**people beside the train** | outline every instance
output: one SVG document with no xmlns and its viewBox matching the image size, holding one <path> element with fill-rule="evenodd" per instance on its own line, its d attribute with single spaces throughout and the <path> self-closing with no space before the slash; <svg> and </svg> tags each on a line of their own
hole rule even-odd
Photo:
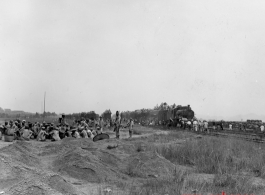
<svg viewBox="0 0 265 195">
<path fill-rule="evenodd" d="M 202 132 L 204 131 L 204 123 L 201 119 L 201 121 L 199 121 L 198 125 L 199 123 L 199 131 Z"/>
<path fill-rule="evenodd" d="M 205 119 L 204 124 L 204 131 L 205 131 L 209 132 L 208 125 L 208 123 Z"/>
<path fill-rule="evenodd" d="M 194 120 L 193 123 L 193 127 L 194 131 L 196 131 L 197 133 L 198 129 L 198 124 L 197 120 Z"/>
<path fill-rule="evenodd" d="M 192 124 L 190 120 L 188 120 L 186 124 L 187 124 L 188 129 L 191 130 L 192 126 Z"/>
<path fill-rule="evenodd" d="M 214 125 L 212 126 L 214 131 L 216 128 L 216 123 L 215 122 L 211 123 Z"/>
<path fill-rule="evenodd" d="M 260 127 L 261 132 L 264 132 L 264 125 L 262 123 Z"/>
</svg>

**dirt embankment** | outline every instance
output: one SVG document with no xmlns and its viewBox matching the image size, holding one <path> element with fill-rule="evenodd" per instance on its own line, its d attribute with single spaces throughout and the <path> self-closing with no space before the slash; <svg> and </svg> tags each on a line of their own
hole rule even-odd
<svg viewBox="0 0 265 195">
<path fill-rule="evenodd" d="M 117 186 L 131 184 L 133 180 L 136 185 L 143 179 L 155 177 L 167 177 L 172 174 L 174 167 L 172 163 L 154 152 L 148 152 L 138 151 L 133 141 L 119 140 L 114 139 L 104 140 L 97 142 L 93 142 L 89 139 L 79 139 L 67 138 L 58 142 L 40 142 L 32 141 L 26 142 L 18 141 L 13 144 L 0 149 L 0 191 L 4 191 L 7 194 L 12 194 L 16 195 L 23 194 L 41 194 L 45 195 L 70 194 L 82 195 L 87 194 L 97 194 L 98 188 L 106 185 Z"/>
</svg>

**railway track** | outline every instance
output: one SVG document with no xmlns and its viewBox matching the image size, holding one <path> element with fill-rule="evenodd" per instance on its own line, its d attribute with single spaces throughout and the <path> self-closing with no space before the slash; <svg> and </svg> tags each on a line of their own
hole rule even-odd
<svg viewBox="0 0 265 195">
<path fill-rule="evenodd" d="M 236 131 L 230 130 L 231 131 L 223 130 L 218 131 L 216 130 L 210 129 L 210 133 L 197 131 L 191 131 L 191 132 L 202 135 L 207 135 L 219 137 L 230 137 L 247 141 L 250 141 L 260 143 L 265 143 L 265 134 L 263 133 L 245 132 L 240 131 Z"/>
<path fill-rule="evenodd" d="M 226 138 L 232 137 L 238 139 L 259 143 L 265 143 L 265 131 L 264 133 L 260 132 L 256 132 L 252 130 L 241 131 L 236 129 L 237 130 L 220 130 L 222 129 L 214 130 L 214 129 L 210 127 L 209 129 L 210 131 L 209 133 L 205 132 L 196 131 L 192 130 L 189 131 L 188 129 L 185 130 L 181 128 L 172 128 L 168 129 L 164 127 L 162 128 L 165 130 L 169 130 L 188 131 L 199 135 L 203 135 L 221 137 L 228 137 Z"/>
</svg>

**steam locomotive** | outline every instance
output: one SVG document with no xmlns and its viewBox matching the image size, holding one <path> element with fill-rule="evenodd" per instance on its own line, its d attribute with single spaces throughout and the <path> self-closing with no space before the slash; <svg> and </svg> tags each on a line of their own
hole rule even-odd
<svg viewBox="0 0 265 195">
<path fill-rule="evenodd" d="M 148 120 L 155 121 L 157 124 L 159 121 L 165 123 L 171 120 L 173 122 L 178 122 L 180 118 L 185 118 L 189 120 L 193 119 L 195 115 L 194 111 L 191 109 L 190 105 L 186 106 L 168 107 L 158 110 L 151 110 L 148 117 L 145 119 Z"/>
</svg>

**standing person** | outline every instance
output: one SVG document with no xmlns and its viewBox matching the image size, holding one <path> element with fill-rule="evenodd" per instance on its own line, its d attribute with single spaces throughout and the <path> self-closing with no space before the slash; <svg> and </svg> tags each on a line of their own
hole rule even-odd
<svg viewBox="0 0 265 195">
<path fill-rule="evenodd" d="M 196 132 L 198 131 L 198 122 L 195 120 L 193 123 L 193 127 Z"/>
<path fill-rule="evenodd" d="M 214 131 L 216 127 L 216 123 L 214 122 L 213 122 L 213 129 Z"/>
<path fill-rule="evenodd" d="M 202 132 L 203 132 L 203 125 L 204 127 L 203 121 L 199 121 L 199 131 Z"/>
<path fill-rule="evenodd" d="M 229 126 L 229 130 L 232 130 L 232 124 L 230 122 Z"/>
<path fill-rule="evenodd" d="M 101 115 L 99 118 L 98 127 L 99 125 L 100 129 L 99 133 L 101 134 L 103 131 L 104 123 L 104 121 Z"/>
<path fill-rule="evenodd" d="M 127 125 L 129 128 L 129 138 L 131 138 L 133 133 L 133 127 L 134 123 L 131 117 L 130 120 L 128 124 Z"/>
<path fill-rule="evenodd" d="M 65 114 L 62 114 L 62 117 L 59 118 L 59 121 L 60 125 L 64 125 L 66 123 L 65 118 Z"/>
<path fill-rule="evenodd" d="M 206 133 L 209 133 L 208 124 L 208 123 L 205 119 L 204 124 L 204 130 L 208 132 Z"/>
<path fill-rule="evenodd" d="M 190 120 L 187 122 L 188 129 L 191 130 L 191 126 L 192 124 Z"/>
<path fill-rule="evenodd" d="M 119 134 L 121 122 L 121 118 L 119 112 L 120 111 L 116 111 L 116 116 L 114 126 L 114 130 L 116 133 L 116 138 L 119 139 L 120 134 Z"/>
<path fill-rule="evenodd" d="M 262 133 L 263 131 L 264 133 L 264 125 L 262 123 L 260 127 Z"/>
</svg>

